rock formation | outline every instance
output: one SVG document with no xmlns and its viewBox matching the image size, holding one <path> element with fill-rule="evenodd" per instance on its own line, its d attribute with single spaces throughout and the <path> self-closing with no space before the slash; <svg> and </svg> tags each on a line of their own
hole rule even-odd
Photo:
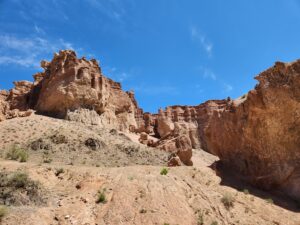
<svg viewBox="0 0 300 225">
<path fill-rule="evenodd" d="M 34 83 L 24 81 L 20 82 L 15 82 L 15 88 L 11 90 L 8 95 L 4 91 L 1 95 L 0 103 L 1 119 L 9 118 L 7 108 L 11 110 L 17 109 L 21 111 L 25 111 L 29 109 L 34 109 L 39 113 L 55 117 L 69 119 L 91 124 L 96 124 L 121 130 L 129 130 L 130 126 L 137 127 L 135 116 L 138 111 L 140 111 L 134 98 L 134 92 L 123 92 L 120 84 L 104 77 L 96 60 L 87 60 L 84 58 L 78 59 L 74 51 L 66 50 L 55 54 L 51 62 L 42 61 L 41 64 L 45 72 L 34 74 Z"/>
<path fill-rule="evenodd" d="M 32 111 L 29 108 L 27 104 L 28 94 L 30 90 L 30 88 L 32 84 L 29 82 L 25 81 L 22 81 L 18 82 L 14 82 L 15 86 L 16 87 L 10 90 L 11 91 L 0 90 L 0 122 L 7 119 L 10 119 L 18 117 L 25 117 L 31 115 Z"/>
<path fill-rule="evenodd" d="M 211 100 L 197 106 L 170 106 L 164 110 L 160 109 L 158 114 L 145 113 L 139 108 L 132 91 L 128 92 L 122 91 L 120 83 L 114 82 L 103 75 L 96 60 L 78 59 L 74 51 L 66 50 L 56 54 L 51 62 L 42 61 L 41 65 L 45 72 L 35 74 L 33 83 L 25 81 L 15 82 L 15 88 L 9 91 L 0 91 L 0 121 L 20 116 L 29 116 L 34 109 L 39 113 L 89 124 L 93 124 L 115 129 L 135 132 L 140 134 L 140 143 L 162 149 L 171 153 L 169 166 L 177 166 L 181 164 L 192 165 L 192 149 L 201 148 L 218 156 L 224 163 L 238 172 L 247 180 L 260 187 L 267 189 L 278 187 L 293 197 L 300 199 L 300 74 L 300 60 L 290 64 L 278 63 L 255 78 L 260 82 L 255 88 L 246 95 L 236 100 Z"/>
<path fill-rule="evenodd" d="M 275 66 L 267 70 L 255 78 L 260 82 L 254 89 L 239 99 L 228 104 L 223 112 L 214 112 L 205 131 L 206 149 L 219 157 L 224 163 L 240 173 L 245 179 L 258 186 L 268 190 L 277 187 L 282 189 L 291 196 L 300 199 L 300 93 L 300 60 L 293 63 L 276 63 Z"/>
<path fill-rule="evenodd" d="M 133 93 L 128 94 L 122 90 L 120 84 L 109 79 L 102 75 L 101 70 L 96 60 L 89 61 L 84 58 L 78 59 L 74 51 L 60 51 L 60 53 L 55 55 L 53 59 L 50 63 L 44 61 L 43 66 L 45 72 L 36 76 L 36 87 L 39 91 L 39 93 L 35 107 L 38 112 L 62 118 L 78 118 L 84 121 L 86 113 L 81 113 L 83 109 L 88 109 L 96 112 L 99 116 L 98 121 L 94 122 L 96 123 L 122 130 L 128 130 L 131 125 L 136 127 L 135 114 L 136 106 L 132 100 L 134 99 Z M 77 117 L 71 114 L 77 114 Z"/>
</svg>

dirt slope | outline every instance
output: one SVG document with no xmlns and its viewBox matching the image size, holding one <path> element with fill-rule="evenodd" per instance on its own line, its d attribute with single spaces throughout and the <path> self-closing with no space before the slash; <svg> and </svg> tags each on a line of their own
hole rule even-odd
<svg viewBox="0 0 300 225">
<path fill-rule="evenodd" d="M 114 131 L 100 129 L 96 127 L 86 127 L 81 124 L 34 115 L 27 118 L 21 118 L 5 121 L 0 124 L 0 147 L 4 153 L 0 163 L 0 172 L 12 173 L 19 171 L 27 173 L 31 179 L 38 182 L 42 191 L 45 204 L 39 205 L 29 203 L 24 205 L 14 205 L 8 206 L 8 213 L 3 219 L 1 224 L 38 225 L 91 224 L 107 225 L 120 224 L 137 225 L 144 224 L 197 225 L 226 224 L 256 225 L 267 224 L 295 225 L 300 224 L 300 215 L 294 203 L 280 197 L 259 191 L 240 183 L 222 178 L 216 174 L 214 163 L 218 158 L 200 150 L 194 150 L 193 157 L 194 167 L 169 168 L 167 175 L 160 174 L 165 162 L 166 154 L 158 150 L 148 148 L 132 142 L 125 136 Z M 24 148 L 28 146 L 29 159 L 24 163 L 4 159 L 5 151 L 15 142 L 19 142 Z M 51 145 L 50 150 L 41 149 L 35 150 L 30 149 L 31 143 L 41 138 L 47 144 Z M 92 138 L 102 143 L 93 150 L 86 146 L 85 142 L 88 138 Z M 106 201 L 97 203 L 99 190 L 104 193 Z M 52 160 L 50 163 L 44 163 L 43 159 L 45 150 Z M 68 141 L 56 141 L 65 139 L 50 138 L 54 136 L 64 135 Z M 226 208 L 223 202 L 232 203 L 232 207 Z M 136 150 L 131 151 L 125 146 L 134 146 Z M 270 199 L 275 200 L 272 204 Z"/>
</svg>

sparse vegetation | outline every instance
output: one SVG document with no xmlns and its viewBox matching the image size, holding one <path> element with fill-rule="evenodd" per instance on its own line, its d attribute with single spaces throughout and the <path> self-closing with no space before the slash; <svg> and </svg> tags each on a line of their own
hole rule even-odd
<svg viewBox="0 0 300 225">
<path fill-rule="evenodd" d="M 201 212 L 198 216 L 197 223 L 197 225 L 204 225 L 204 218 L 202 213 Z"/>
<path fill-rule="evenodd" d="M 213 225 L 218 225 L 218 222 L 214 221 L 210 224 Z"/>
<path fill-rule="evenodd" d="M 58 176 L 63 173 L 64 173 L 64 169 L 62 168 L 58 168 L 57 170 L 56 168 L 55 175 Z"/>
<path fill-rule="evenodd" d="M 44 202 L 40 195 L 40 188 L 38 183 L 30 179 L 27 173 L 19 171 L 18 172 L 10 173 L 4 172 L 0 172 L 0 204 L 15 205 L 25 205 L 31 202 L 38 203 Z"/>
<path fill-rule="evenodd" d="M 17 145 L 13 145 L 7 153 L 6 156 L 7 159 L 13 160 L 21 162 L 25 162 L 27 161 L 29 156 L 27 152 L 28 151 L 26 151 L 18 146 Z"/>
<path fill-rule="evenodd" d="M 228 194 L 224 194 L 221 200 L 221 201 L 227 210 L 228 210 L 232 207 L 234 206 L 234 201 L 235 201 L 234 197 L 230 194 L 226 193 Z"/>
<path fill-rule="evenodd" d="M 27 174 L 22 172 L 16 172 L 18 173 L 14 173 L 9 179 L 9 183 L 11 187 L 12 186 L 16 188 L 23 188 L 27 186 L 30 182 L 30 181 Z"/>
<path fill-rule="evenodd" d="M 267 197 L 266 202 L 272 204 L 274 203 L 273 199 L 269 198 L 268 199 Z"/>
<path fill-rule="evenodd" d="M 168 223 L 164 223 L 164 225 L 171 225 Z"/>
<path fill-rule="evenodd" d="M 43 159 L 43 163 L 51 163 L 52 161 L 52 159 L 48 157 L 44 157 Z"/>
<path fill-rule="evenodd" d="M 248 96 L 245 94 L 240 98 L 244 99 Z"/>
<path fill-rule="evenodd" d="M 162 175 L 167 175 L 168 173 L 168 169 L 166 168 L 162 168 L 161 172 L 159 173 Z"/>
<path fill-rule="evenodd" d="M 243 192 L 244 194 L 248 195 L 250 193 L 248 189 L 244 189 Z"/>
<path fill-rule="evenodd" d="M 142 213 L 142 214 L 147 212 L 147 210 L 143 209 L 142 209 L 138 212 Z"/>
<path fill-rule="evenodd" d="M 106 193 L 106 189 L 105 188 L 102 190 L 100 190 L 99 189 L 97 198 L 96 203 L 106 203 L 107 201 L 105 191 Z"/>
<path fill-rule="evenodd" d="M 7 211 L 7 207 L 3 206 L 0 205 L 0 222 L 5 215 L 6 215 L 8 210 Z"/>
</svg>

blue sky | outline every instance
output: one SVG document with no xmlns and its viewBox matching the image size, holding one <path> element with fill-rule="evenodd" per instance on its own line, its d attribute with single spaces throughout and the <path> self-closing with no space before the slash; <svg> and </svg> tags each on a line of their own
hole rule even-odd
<svg viewBox="0 0 300 225">
<path fill-rule="evenodd" d="M 147 111 L 156 112 L 158 108 L 176 104 L 189 105 L 197 105 L 209 99 L 222 99 L 228 96 L 235 98 L 242 95 L 255 86 L 256 82 L 253 77 L 269 67 L 276 61 L 293 61 L 300 58 L 300 0 L 152 0 L 12 0 L 0 0 L 0 89 L 11 89 L 13 80 L 32 80 L 32 75 L 41 70 L 38 63 L 43 59 L 51 60 L 54 52 L 60 49 L 75 49 L 79 56 L 98 59 L 105 75 L 121 82 L 125 90 L 134 90 L 140 106 Z"/>
</svg>

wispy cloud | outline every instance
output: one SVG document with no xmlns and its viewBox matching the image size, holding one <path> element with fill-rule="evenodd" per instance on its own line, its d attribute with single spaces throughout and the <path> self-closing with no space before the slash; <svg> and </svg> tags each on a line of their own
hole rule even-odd
<svg viewBox="0 0 300 225">
<path fill-rule="evenodd" d="M 35 24 L 34 27 L 35 32 L 38 34 L 44 35 L 45 33 L 45 31 L 41 28 Z"/>
<path fill-rule="evenodd" d="M 190 34 L 193 40 L 198 42 L 205 51 L 209 58 L 210 56 L 211 58 L 213 51 L 213 44 L 206 36 L 206 35 L 201 32 L 196 26 L 192 26 L 190 29 Z"/>
<path fill-rule="evenodd" d="M 222 87 L 222 91 L 225 92 L 231 92 L 233 90 L 233 86 L 224 81 L 224 80 L 216 75 L 210 68 L 204 67 L 201 66 L 200 69 L 202 76 L 205 79 L 210 79 L 212 80 Z"/>
<path fill-rule="evenodd" d="M 217 80 L 217 76 L 216 75 L 211 69 L 207 68 L 203 68 L 203 78 L 209 78 L 213 80 Z"/>
<path fill-rule="evenodd" d="M 118 0 L 87 0 L 87 3 L 91 6 L 97 10 L 102 14 L 111 19 L 121 23 L 124 21 L 122 20 L 125 14 L 125 9 L 122 4 L 122 1 Z"/>
<path fill-rule="evenodd" d="M 123 82 L 127 80 L 133 76 L 134 71 L 131 71 L 127 72 L 121 71 L 115 67 L 111 67 L 105 66 L 102 69 L 104 74 L 110 78 L 118 82 Z"/>
<path fill-rule="evenodd" d="M 0 64 L 15 64 L 20 66 L 29 67 L 39 67 L 39 61 L 45 57 L 45 55 L 52 54 L 62 49 L 70 49 L 75 50 L 72 44 L 62 39 L 54 40 L 48 40 L 44 38 L 38 37 L 26 38 L 22 38 L 12 35 L 4 34 L 6 35 L 0 35 Z"/>
<path fill-rule="evenodd" d="M 233 90 L 233 86 L 229 84 L 225 83 L 223 83 L 224 89 L 225 92 L 229 92 Z"/>
</svg>

